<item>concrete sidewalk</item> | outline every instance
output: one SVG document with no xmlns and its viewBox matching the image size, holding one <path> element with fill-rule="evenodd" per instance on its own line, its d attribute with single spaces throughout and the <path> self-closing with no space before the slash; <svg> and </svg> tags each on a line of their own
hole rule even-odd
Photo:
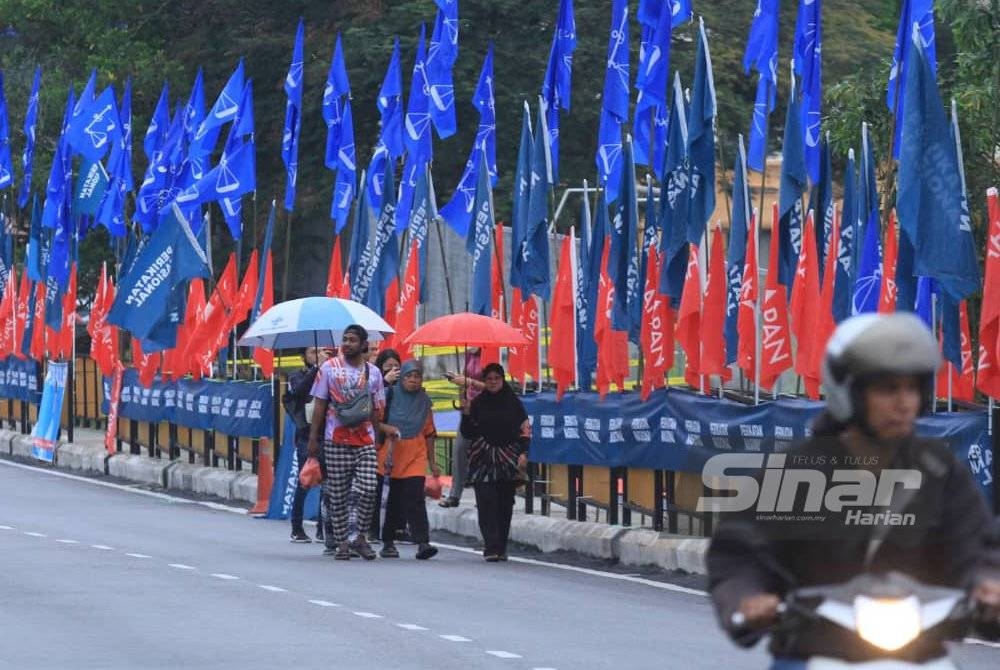
<svg viewBox="0 0 1000 670">
<path fill-rule="evenodd" d="M 614 526 L 600 523 L 573 521 L 552 516 L 529 515 L 524 512 L 525 498 L 517 497 L 511 529 L 511 541 L 547 552 L 566 551 L 632 566 L 657 566 L 664 569 L 706 574 L 705 560 L 709 539 L 661 533 L 648 529 Z M 108 455 L 104 447 L 104 432 L 92 429 L 74 428 L 74 443 L 58 443 L 55 454 L 55 466 L 61 469 L 91 475 L 107 475 L 168 490 L 211 496 L 227 501 L 253 505 L 257 498 L 257 476 L 247 471 L 231 471 L 178 460 L 173 461 L 123 453 Z M 466 488 L 458 508 L 442 508 L 434 501 L 428 501 L 428 515 L 431 528 L 478 540 L 480 536 L 473 492 Z M 31 451 L 31 438 L 9 430 L 0 430 L 0 457 L 34 460 Z"/>
</svg>

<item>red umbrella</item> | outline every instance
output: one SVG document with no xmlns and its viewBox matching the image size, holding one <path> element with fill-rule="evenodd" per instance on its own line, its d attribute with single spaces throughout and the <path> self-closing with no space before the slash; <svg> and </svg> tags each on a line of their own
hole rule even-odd
<svg viewBox="0 0 1000 670">
<path fill-rule="evenodd" d="M 412 333 L 404 342 L 405 346 L 419 344 L 433 346 L 496 347 L 514 347 L 526 344 L 527 340 L 520 331 L 500 320 L 472 313 L 465 312 L 437 318 L 425 324 Z"/>
</svg>

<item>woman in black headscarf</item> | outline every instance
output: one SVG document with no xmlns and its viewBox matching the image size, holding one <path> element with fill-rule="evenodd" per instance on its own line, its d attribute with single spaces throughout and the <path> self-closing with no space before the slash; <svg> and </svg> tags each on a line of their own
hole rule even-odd
<svg viewBox="0 0 1000 670">
<path fill-rule="evenodd" d="M 470 403 L 463 398 L 460 431 L 469 442 L 469 480 L 474 485 L 480 528 L 485 544 L 484 557 L 487 562 L 507 560 L 507 547 L 516 489 L 527 463 L 530 440 L 530 425 L 523 404 L 506 381 L 504 368 L 495 362 L 483 368 L 484 391 Z"/>
</svg>

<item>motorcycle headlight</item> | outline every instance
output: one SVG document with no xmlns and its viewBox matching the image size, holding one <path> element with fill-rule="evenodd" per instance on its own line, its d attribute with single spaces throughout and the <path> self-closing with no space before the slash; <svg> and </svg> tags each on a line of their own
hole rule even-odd
<svg viewBox="0 0 1000 670">
<path fill-rule="evenodd" d="M 855 622 L 858 635 L 866 641 L 886 651 L 894 651 L 903 647 L 918 637 L 921 631 L 920 610 L 919 600 L 914 596 L 897 599 L 879 599 L 859 596 L 854 600 Z"/>
</svg>

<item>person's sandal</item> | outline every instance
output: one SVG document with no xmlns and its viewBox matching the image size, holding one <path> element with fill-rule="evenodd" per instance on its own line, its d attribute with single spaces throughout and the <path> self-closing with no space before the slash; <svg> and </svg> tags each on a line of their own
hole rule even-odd
<svg viewBox="0 0 1000 670">
<path fill-rule="evenodd" d="M 377 554 L 371 547 L 363 535 L 357 538 L 354 542 L 350 543 L 350 550 L 352 550 L 365 560 L 374 560 Z"/>
<path fill-rule="evenodd" d="M 430 543 L 421 543 L 415 556 L 419 560 L 427 560 L 438 554 L 438 549 Z"/>
<path fill-rule="evenodd" d="M 458 507 L 460 503 L 458 499 L 448 497 L 438 502 L 438 505 L 443 508 L 449 508 Z"/>
</svg>

